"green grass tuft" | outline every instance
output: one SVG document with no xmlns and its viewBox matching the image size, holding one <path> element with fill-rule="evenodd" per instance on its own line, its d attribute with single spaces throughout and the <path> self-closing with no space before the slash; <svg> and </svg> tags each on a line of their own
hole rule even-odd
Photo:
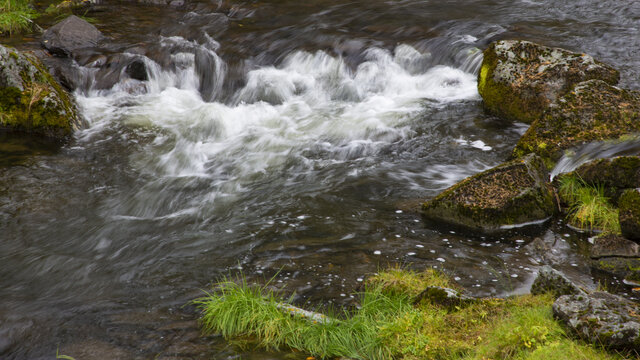
<svg viewBox="0 0 640 360">
<path fill-rule="evenodd" d="M 0 34 L 4 33 L 11 34 L 30 30 L 33 25 L 33 19 L 37 18 L 38 14 L 30 5 L 30 1 L 20 0 L 0 0 Z"/>
<path fill-rule="evenodd" d="M 591 186 L 578 177 L 574 176 L 564 176 L 559 181 L 559 193 L 561 197 L 569 206 L 569 212 L 568 219 L 571 224 L 580 228 L 592 230 L 600 230 L 606 233 L 612 233 L 616 234 L 620 233 L 620 225 L 618 219 L 618 209 L 611 205 L 608 198 L 604 194 L 604 189 L 601 185 Z"/>
</svg>

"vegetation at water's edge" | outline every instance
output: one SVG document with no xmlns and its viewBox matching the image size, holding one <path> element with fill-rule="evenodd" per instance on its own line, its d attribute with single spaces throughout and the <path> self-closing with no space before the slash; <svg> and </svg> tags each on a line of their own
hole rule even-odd
<svg viewBox="0 0 640 360">
<path fill-rule="evenodd" d="M 599 185 L 594 186 L 587 184 L 581 179 L 573 174 L 568 176 L 563 176 L 559 181 L 559 193 L 562 199 L 569 206 L 568 219 L 571 224 L 580 228 L 595 230 L 600 230 L 606 233 L 620 234 L 620 224 L 618 218 L 618 209 L 611 205 L 608 199 L 605 195 L 604 187 Z"/>
<path fill-rule="evenodd" d="M 37 18 L 39 14 L 31 7 L 30 1 L 26 0 L 0 0 L 0 34 L 5 33 L 11 34 L 28 30 L 33 26 L 33 19 Z"/>
<path fill-rule="evenodd" d="M 346 357 L 356 359 L 618 359 L 622 357 L 569 338 L 563 329 L 552 317 L 552 297 L 548 295 L 528 295 L 502 299 L 485 299 L 462 306 L 443 306 L 426 299 L 414 304 L 415 296 L 428 286 L 450 286 L 447 278 L 431 269 L 420 274 L 404 270 L 393 269 L 381 273 L 368 280 L 366 289 L 360 296 L 360 306 L 356 309 L 331 315 L 333 320 L 318 322 L 284 313 L 279 307 L 285 300 L 266 287 L 252 286 L 242 279 L 235 281 L 227 279 L 218 283 L 210 294 L 194 302 L 202 308 L 201 326 L 205 334 L 217 333 L 240 344 L 251 344 L 271 350 L 296 350 L 320 358 Z"/>
</svg>

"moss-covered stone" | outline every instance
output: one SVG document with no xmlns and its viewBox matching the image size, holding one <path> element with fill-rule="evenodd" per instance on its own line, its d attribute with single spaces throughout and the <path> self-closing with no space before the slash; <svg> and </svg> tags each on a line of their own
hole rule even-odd
<svg viewBox="0 0 640 360">
<path fill-rule="evenodd" d="M 425 203 L 422 208 L 424 216 L 433 221 L 440 221 L 475 229 L 481 229 L 486 231 L 497 230 L 506 226 L 515 225 L 543 220 L 554 214 L 555 208 L 553 197 L 547 182 L 548 175 L 544 165 L 537 156 L 532 155 L 525 158 L 514 160 L 470 177 L 451 187 L 432 200 Z"/>
<path fill-rule="evenodd" d="M 590 55 L 573 53 L 563 49 L 547 47 L 526 41 L 502 40 L 491 44 L 484 52 L 484 58 L 478 77 L 478 90 L 484 101 L 485 109 L 493 114 L 509 119 L 529 123 L 539 118 L 550 105 L 573 88 L 576 83 L 592 79 L 598 79 L 614 85 L 619 81 L 619 72 L 609 66 L 594 60 Z"/>
<path fill-rule="evenodd" d="M 604 187 L 608 192 L 607 194 L 616 204 L 620 195 L 624 189 L 633 188 L 640 186 L 640 157 L 636 156 L 621 156 L 613 158 L 598 159 L 588 162 L 578 167 L 575 171 L 567 175 L 576 175 L 586 183 L 592 185 L 599 185 Z"/>
<path fill-rule="evenodd" d="M 533 123 L 517 144 L 513 152 L 513 157 L 517 158 L 530 153 L 535 153 L 542 157 L 547 166 L 554 164 L 562 155 L 564 151 L 587 142 L 617 139 L 624 135 L 640 132 L 640 92 L 621 89 L 599 80 L 590 80 L 576 85 L 574 89 L 551 105 L 544 115 Z"/>
<path fill-rule="evenodd" d="M 617 277 L 621 279 L 625 279 L 635 281 L 640 281 L 640 257 L 604 257 L 591 260 L 591 266 L 592 268 Z"/>
<path fill-rule="evenodd" d="M 640 191 L 637 189 L 629 189 L 624 191 L 620 197 L 618 202 L 619 210 L 619 219 L 622 235 L 628 239 L 638 242 L 640 242 Z"/>
<path fill-rule="evenodd" d="M 0 45 L 0 128 L 9 130 L 31 132 L 53 137 L 63 137 L 69 135 L 83 125 L 82 121 L 78 114 L 74 101 L 55 81 L 39 61 L 34 57 Z"/>
</svg>

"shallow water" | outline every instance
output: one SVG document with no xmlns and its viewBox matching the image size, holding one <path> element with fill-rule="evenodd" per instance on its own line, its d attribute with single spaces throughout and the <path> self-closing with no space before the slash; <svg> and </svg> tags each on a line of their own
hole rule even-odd
<svg viewBox="0 0 640 360">
<path fill-rule="evenodd" d="M 587 264 L 587 235 L 575 233 L 560 223 L 514 230 L 496 235 L 469 234 L 426 222 L 415 211 L 418 203 L 465 177 L 504 161 L 527 126 L 510 123 L 483 114 L 475 80 L 483 48 L 491 41 L 504 38 L 521 38 L 588 53 L 622 70 L 622 86 L 638 89 L 640 3 L 611 1 L 583 1 L 561 4 L 551 1 L 320 1 L 190 2 L 179 8 L 132 4 L 101 4 L 89 15 L 112 41 L 102 52 L 87 52 L 76 59 L 82 85 L 76 92 L 78 103 L 90 126 L 64 145 L 10 137 L 0 139 L 0 262 L 0 356 L 12 359 L 53 357 L 56 351 L 79 358 L 281 358 L 286 355 L 241 351 L 218 338 L 198 338 L 195 309 L 184 305 L 221 276 L 241 270 L 252 282 L 275 276 L 274 285 L 297 294 L 297 300 L 351 305 L 363 279 L 380 268 L 397 263 L 416 269 L 436 267 L 445 271 L 476 296 L 526 293 L 538 266 L 546 260 L 587 284 L 594 283 Z M 140 58 L 148 69 L 149 81 L 132 80 L 122 73 L 100 74 L 93 65 L 105 59 L 100 54 Z M 542 257 L 525 245 L 538 236 L 553 249 Z M 27 39 L 22 48 L 38 46 Z"/>
</svg>

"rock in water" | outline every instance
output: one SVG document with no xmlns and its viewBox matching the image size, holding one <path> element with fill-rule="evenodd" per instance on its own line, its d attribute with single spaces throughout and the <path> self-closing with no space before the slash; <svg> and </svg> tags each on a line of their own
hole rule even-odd
<svg viewBox="0 0 640 360">
<path fill-rule="evenodd" d="M 640 189 L 628 189 L 623 192 L 618 201 L 619 211 L 619 220 L 622 234 L 625 238 L 630 239 L 636 242 L 640 242 Z M 640 184 L 635 185 L 639 186 Z"/>
<path fill-rule="evenodd" d="M 63 57 L 72 57 L 75 50 L 86 48 L 96 47 L 100 40 L 104 38 L 101 32 L 94 26 L 86 21 L 81 19 L 73 14 L 45 31 L 42 37 L 42 44 L 50 53 Z"/>
<path fill-rule="evenodd" d="M 537 276 L 531 288 L 531 293 L 534 294 L 553 293 L 556 298 L 563 295 L 586 295 L 585 291 L 583 290 L 560 272 L 548 266 L 543 266 L 539 271 Z"/>
<path fill-rule="evenodd" d="M 585 295 L 567 295 L 559 297 L 553 305 L 553 314 L 573 332 L 580 337 L 590 342 L 610 348 L 630 350 L 638 352 L 640 348 L 640 310 L 637 305 L 619 296 L 603 292 L 596 292 Z"/>
<path fill-rule="evenodd" d="M 491 44 L 484 52 L 484 58 L 478 78 L 478 90 L 484 101 L 485 108 L 493 114 L 513 120 L 530 123 L 539 118 L 545 110 L 559 98 L 571 90 L 576 83 L 592 79 L 602 80 L 613 85 L 618 84 L 619 72 L 605 64 L 595 61 L 590 55 L 574 53 L 558 48 L 551 48 L 526 41 L 502 40 Z"/>
<path fill-rule="evenodd" d="M 590 142 L 617 139 L 628 134 L 640 132 L 640 92 L 621 89 L 599 80 L 590 80 L 576 85 L 570 92 L 558 100 L 545 112 L 543 116 L 533 123 L 517 144 L 513 153 L 513 157 L 519 157 L 529 153 L 535 153 L 542 157 L 548 164 L 557 161 L 562 155 L 564 151 L 579 145 Z"/>
<path fill-rule="evenodd" d="M 451 187 L 430 201 L 422 205 L 423 214 L 432 221 L 440 221 L 469 228 L 489 231 L 526 223 L 542 221 L 554 214 L 556 208 L 547 182 L 548 174 L 544 165 L 537 156 L 533 154 L 524 158 L 511 161 L 470 177 Z"/>
<path fill-rule="evenodd" d="M 53 79 L 37 58 L 0 45 L 0 128 L 37 133 L 53 137 L 63 137 L 69 135 L 83 125 L 82 121 L 78 114 L 74 101 Z"/>
<path fill-rule="evenodd" d="M 640 258 L 640 244 L 636 243 L 618 235 L 612 234 L 600 236 L 595 239 L 590 254 L 591 258 L 596 259 L 607 257 Z"/>
</svg>

